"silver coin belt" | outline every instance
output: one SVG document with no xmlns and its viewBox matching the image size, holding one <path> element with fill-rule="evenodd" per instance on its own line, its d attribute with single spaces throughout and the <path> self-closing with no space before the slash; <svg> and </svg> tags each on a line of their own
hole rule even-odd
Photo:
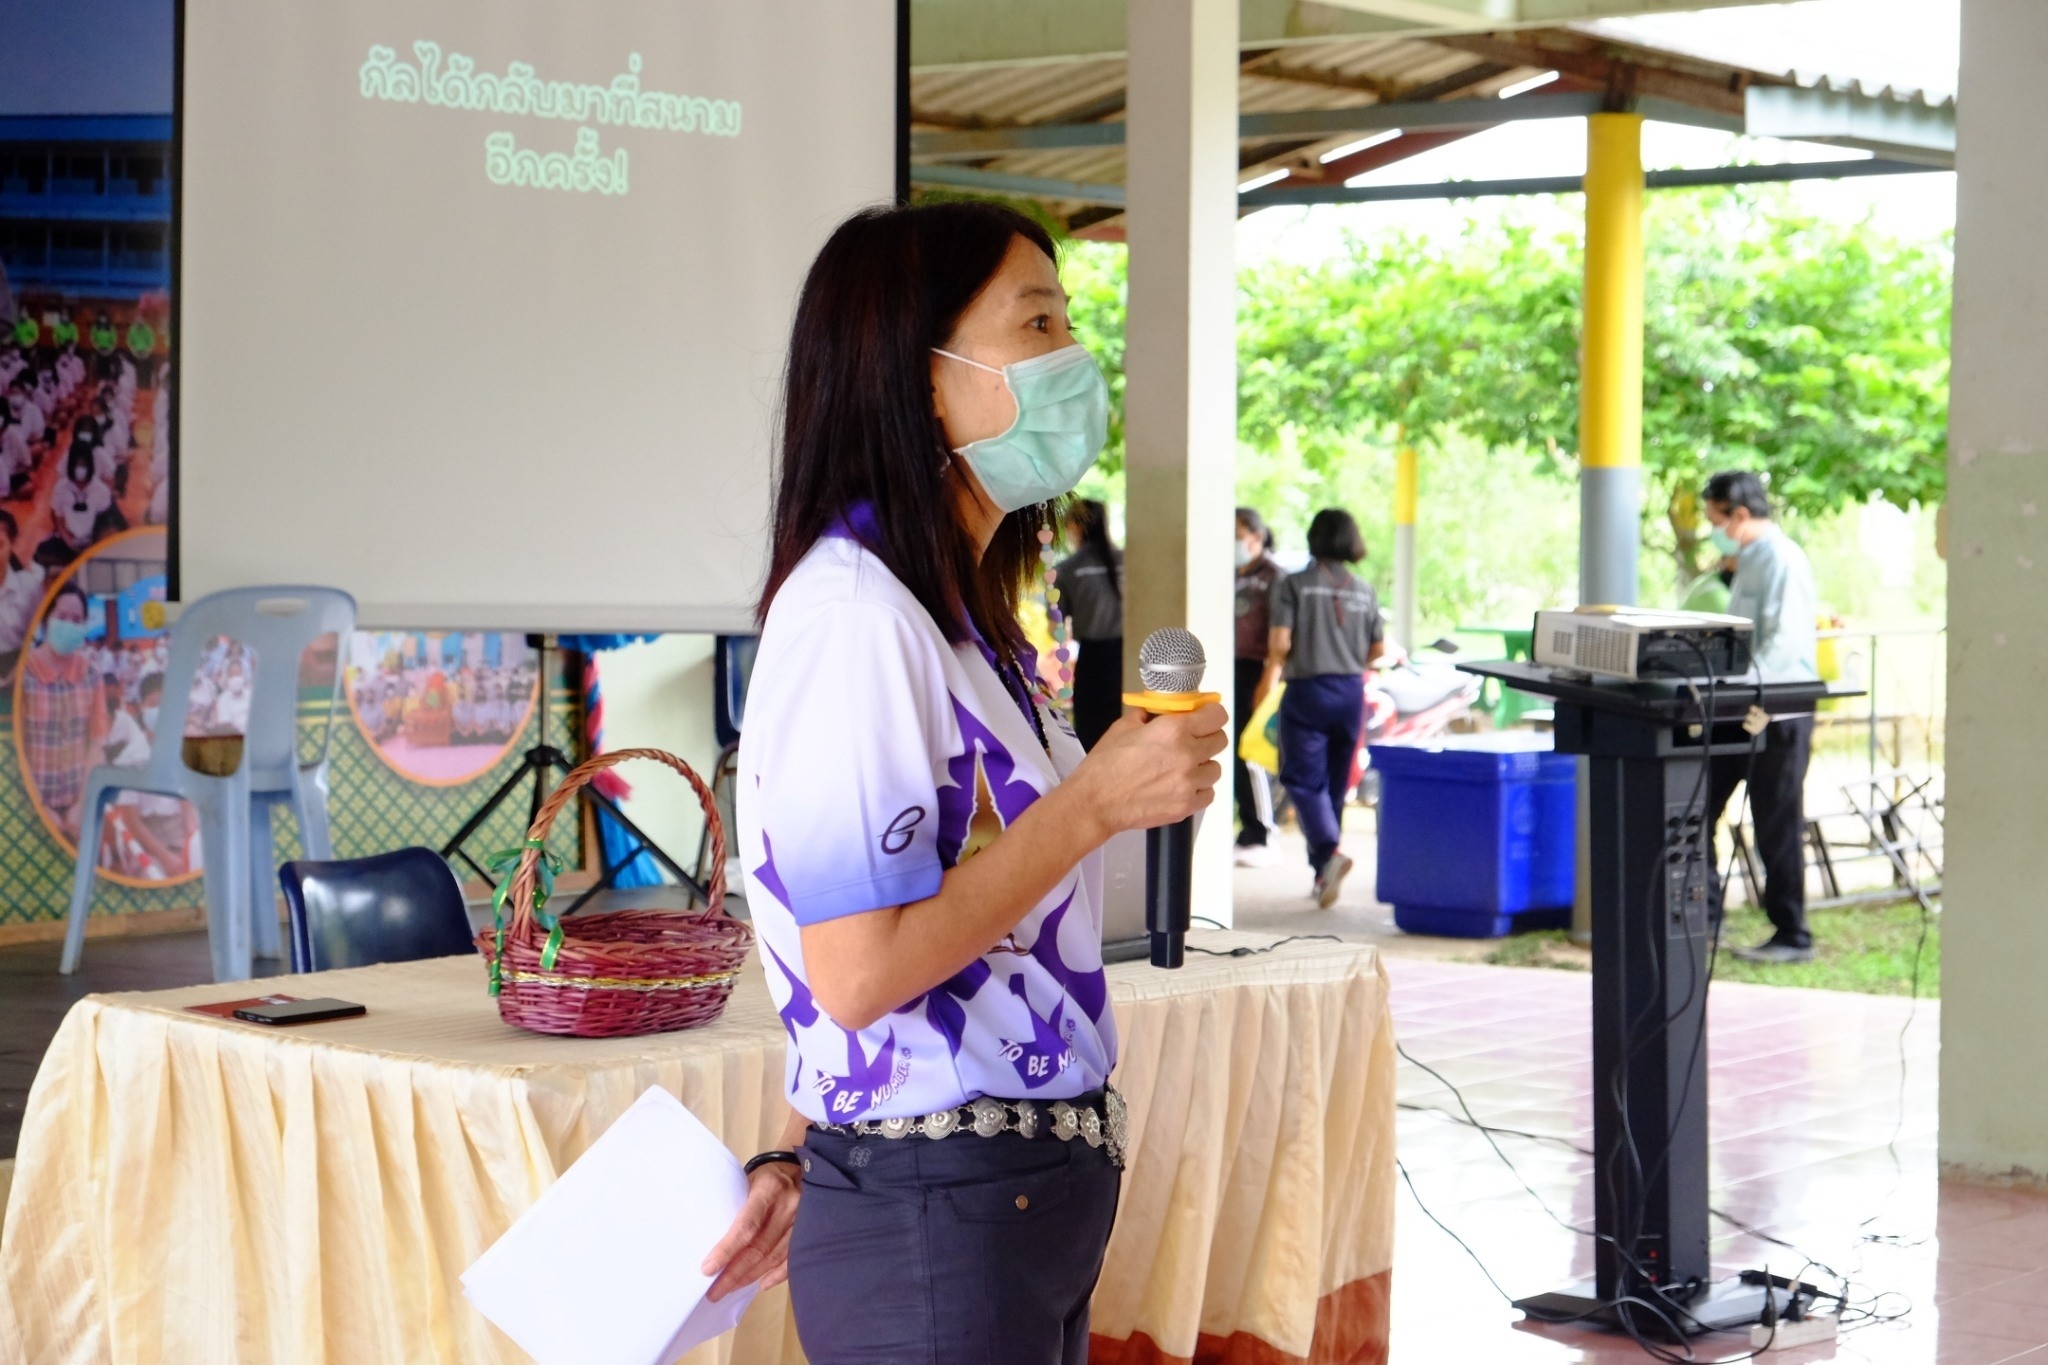
<svg viewBox="0 0 2048 1365">
<path fill-rule="evenodd" d="M 1078 1137 L 1093 1149 L 1106 1146 L 1114 1167 L 1123 1168 L 1128 1144 L 1127 1104 L 1117 1091 L 1106 1086 L 1099 1109 L 1090 1102 L 1009 1100 L 982 1095 L 968 1104 L 922 1115 L 813 1125 L 825 1131 L 855 1137 L 879 1136 L 891 1140 L 917 1137 L 936 1140 L 971 1134 L 986 1138 L 1013 1131 L 1030 1140 L 1044 1135 L 1063 1141 Z"/>
</svg>

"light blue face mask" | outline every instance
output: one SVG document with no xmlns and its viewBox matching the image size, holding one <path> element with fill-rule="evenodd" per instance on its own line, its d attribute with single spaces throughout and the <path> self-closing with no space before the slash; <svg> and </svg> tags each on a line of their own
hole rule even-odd
<svg viewBox="0 0 2048 1365">
<path fill-rule="evenodd" d="M 1713 526 L 1710 530 L 1709 540 L 1723 558 L 1737 555 L 1742 546 L 1720 526 Z"/>
<path fill-rule="evenodd" d="M 1087 348 L 1077 344 L 999 368 L 935 347 L 935 353 L 1001 376 L 1015 401 L 1017 414 L 1009 429 L 999 435 L 969 443 L 954 452 L 966 460 L 994 504 L 1007 513 L 1065 495 L 1075 487 L 1100 454 L 1107 438 L 1108 390 L 1099 368 Z"/>
<path fill-rule="evenodd" d="M 61 656 L 69 656 L 86 643 L 86 625 L 63 618 L 52 617 L 46 622 L 45 639 L 50 648 Z"/>
</svg>

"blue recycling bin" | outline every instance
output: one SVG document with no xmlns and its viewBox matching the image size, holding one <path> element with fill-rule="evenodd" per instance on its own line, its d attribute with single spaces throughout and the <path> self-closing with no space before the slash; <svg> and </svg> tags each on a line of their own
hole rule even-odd
<svg viewBox="0 0 2048 1365">
<path fill-rule="evenodd" d="M 1407 932 L 1460 937 L 1497 937 L 1521 930 L 1570 926 L 1576 866 L 1576 759 L 1552 752 L 1549 734 L 1512 731 L 1442 737 L 1426 746 L 1373 745 L 1370 764 L 1380 775 L 1377 896 L 1394 907 L 1396 925 Z"/>
</svg>

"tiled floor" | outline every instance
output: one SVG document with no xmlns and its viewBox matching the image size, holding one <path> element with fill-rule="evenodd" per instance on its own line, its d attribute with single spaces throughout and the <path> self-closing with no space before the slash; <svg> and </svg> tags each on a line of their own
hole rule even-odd
<svg viewBox="0 0 2048 1365">
<path fill-rule="evenodd" d="M 1773 1353 L 1767 1360 L 1979 1365 L 2022 1359 L 2048 1365 L 2048 1197 L 1938 1183 L 1935 1174 L 1937 1004 L 1922 1003 L 1909 1022 L 1905 1000 L 1718 983 L 1710 1000 L 1709 1074 L 1713 1207 L 1801 1248 L 1796 1253 L 1714 1220 L 1717 1272 L 1763 1267 L 1794 1275 L 1810 1256 L 1851 1277 L 1863 1308 L 1897 1320 L 1858 1326 L 1834 1346 Z M 1591 1146 L 1587 976 L 1389 957 L 1398 1032 L 1406 1049 L 1457 1084 L 1482 1122 L 1565 1139 L 1497 1138 L 1522 1175 L 1561 1218 L 1588 1227 L 1592 1216 L 1591 1161 L 1570 1145 Z M 1510 1295 L 1527 1295 L 1592 1277 L 1591 1241 L 1554 1223 L 1475 1132 L 1445 1116 L 1457 1103 L 1436 1080 L 1403 1062 L 1400 1126 L 1400 1156 L 1428 1209 L 1467 1242 Z M 1404 1188 L 1400 1193 L 1392 1344 L 1395 1363 L 1642 1361 L 1634 1343 L 1586 1330 L 1526 1325 Z M 1746 1339 L 1729 1337 L 1695 1343 L 1699 1360 L 1737 1359 L 1749 1350 Z M 1901 1031 L 1907 1068 L 1901 1099 Z M 1897 1129 L 1896 1160 L 1886 1147 Z"/>
</svg>

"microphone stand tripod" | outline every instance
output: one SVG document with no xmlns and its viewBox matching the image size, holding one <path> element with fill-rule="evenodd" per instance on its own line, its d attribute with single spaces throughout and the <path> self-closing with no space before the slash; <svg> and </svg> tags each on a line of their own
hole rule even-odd
<svg viewBox="0 0 2048 1365">
<path fill-rule="evenodd" d="M 531 782 L 526 828 L 532 827 L 556 773 L 566 776 L 576 766 L 570 755 L 548 741 L 550 672 L 548 654 L 559 646 L 555 635 L 527 635 L 527 643 L 538 652 L 538 732 L 535 744 L 524 752 L 519 764 L 439 851 L 444 860 L 460 859 L 481 879 L 491 883 L 491 875 L 464 847 L 498 809 L 522 784 Z M 650 853 L 689 892 L 693 904 L 710 904 L 707 891 L 646 833 L 633 823 L 613 801 L 586 784 L 580 796 L 616 821 L 636 846 L 622 858 L 605 865 L 598 880 L 567 907 L 566 913 L 575 913 L 599 891 L 612 885 L 620 872 L 642 852 Z"/>
</svg>

